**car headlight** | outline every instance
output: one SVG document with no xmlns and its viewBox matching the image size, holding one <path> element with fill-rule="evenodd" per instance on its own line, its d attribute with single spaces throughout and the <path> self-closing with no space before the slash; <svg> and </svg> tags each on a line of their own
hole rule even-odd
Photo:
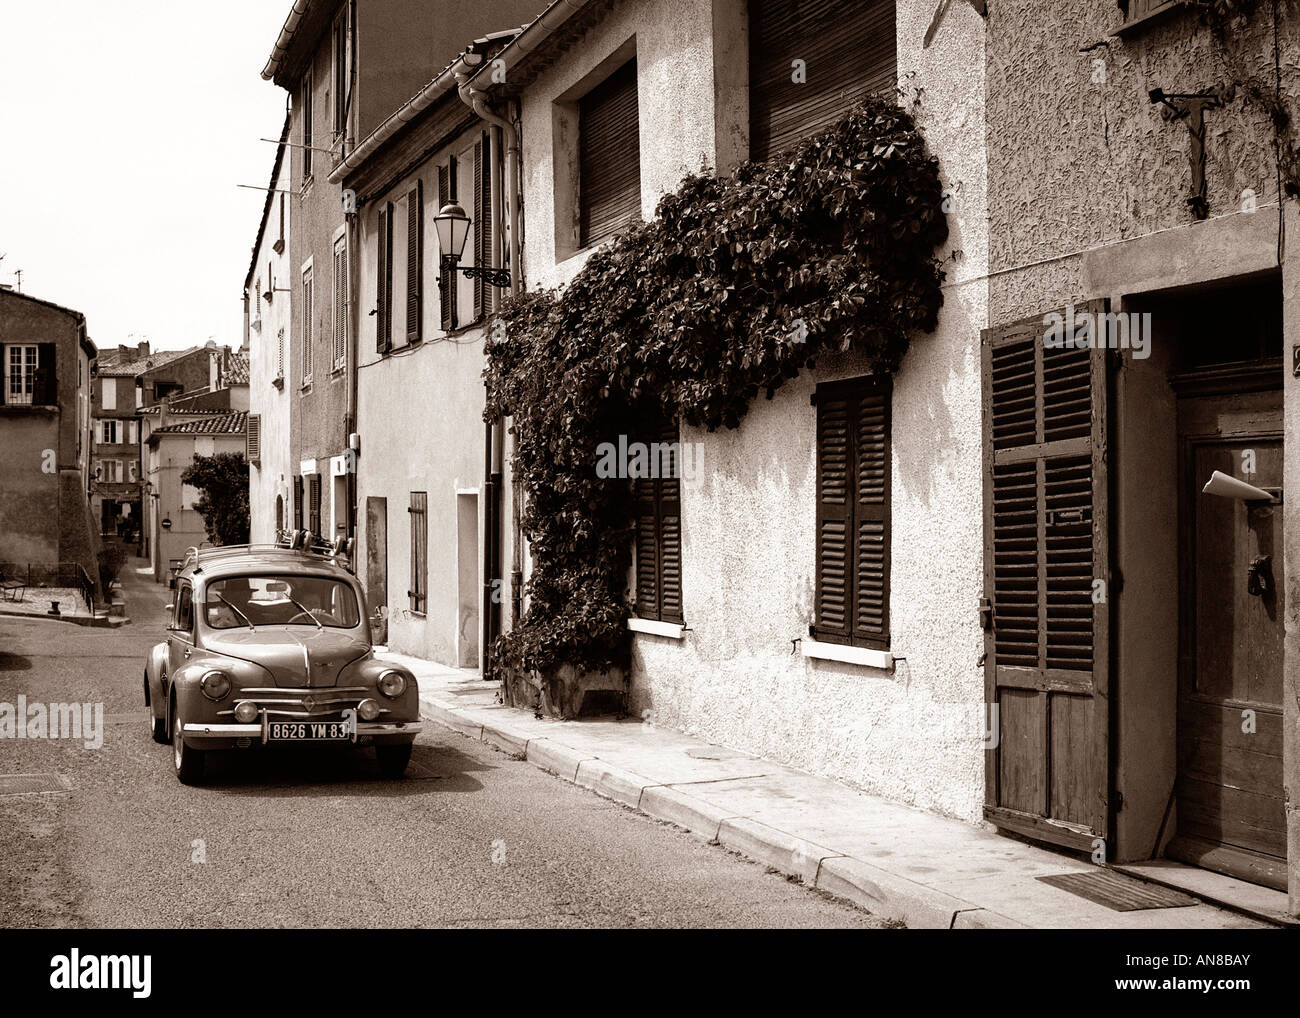
<svg viewBox="0 0 1300 1018">
<path fill-rule="evenodd" d="M 204 695 L 210 699 L 215 701 L 223 699 L 230 691 L 232 685 L 230 676 L 224 672 L 217 670 L 207 672 L 201 677 L 200 686 Z"/>
<path fill-rule="evenodd" d="M 258 708 L 254 703 L 247 701 L 243 701 L 237 705 L 234 711 L 234 715 L 237 721 L 241 723 L 247 724 L 256 720 L 258 716 Z"/>
<path fill-rule="evenodd" d="M 406 678 L 400 672 L 393 670 L 388 670 L 379 675 L 378 686 L 379 691 L 387 697 L 392 698 L 400 697 L 406 689 Z"/>
</svg>

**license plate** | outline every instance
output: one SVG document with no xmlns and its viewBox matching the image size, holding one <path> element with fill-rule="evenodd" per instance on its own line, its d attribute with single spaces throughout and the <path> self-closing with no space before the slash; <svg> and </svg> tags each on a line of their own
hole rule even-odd
<svg viewBox="0 0 1300 1018">
<path fill-rule="evenodd" d="M 349 723 L 340 721 L 333 722 L 269 722 L 268 741 L 326 741 L 347 740 L 351 738 L 351 729 Z"/>
</svg>

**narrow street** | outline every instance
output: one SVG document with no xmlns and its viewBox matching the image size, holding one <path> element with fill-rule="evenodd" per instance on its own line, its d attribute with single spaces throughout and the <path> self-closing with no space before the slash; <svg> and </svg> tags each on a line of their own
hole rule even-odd
<svg viewBox="0 0 1300 1018">
<path fill-rule="evenodd" d="M 0 740 L 0 914 L 10 927 L 365 927 L 372 926 L 823 927 L 862 928 L 884 925 L 866 913 L 548 775 L 477 742 L 430 724 L 418 739 L 406 780 L 382 782 L 371 753 L 250 753 L 215 763 L 206 787 L 183 787 L 173 775 L 169 748 L 149 739 L 140 682 L 147 648 L 161 638 L 166 590 L 136 572 L 144 563 L 133 559 L 123 572 L 131 624 L 116 631 L 0 617 L 0 703 L 103 703 L 103 746 L 93 750 L 74 740 Z M 57 776 L 65 791 L 14 792 L 13 775 Z"/>
</svg>

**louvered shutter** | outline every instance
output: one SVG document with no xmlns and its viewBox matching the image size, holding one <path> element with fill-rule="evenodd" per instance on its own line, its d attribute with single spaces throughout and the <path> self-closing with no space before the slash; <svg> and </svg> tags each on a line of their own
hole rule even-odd
<svg viewBox="0 0 1300 1018">
<path fill-rule="evenodd" d="M 1106 350 L 1079 343 L 1049 345 L 1047 319 L 1039 316 L 982 333 L 983 364 L 986 700 L 998 706 L 999 741 L 986 763 L 986 817 L 1002 827 L 1055 844 L 1091 851 L 1094 839 L 1109 837 L 1109 595 L 1093 601 L 1093 579 L 1109 580 L 1106 402 Z M 1088 336 L 1082 324 L 1107 310 L 1104 300 L 1083 307 L 1075 336 Z"/>
<path fill-rule="evenodd" d="M 637 65 L 634 59 L 605 80 L 579 101 L 579 186 L 580 244 L 587 247 L 615 233 L 640 216 L 641 192 L 639 169 L 639 112 L 637 90 Z"/>
<path fill-rule="evenodd" d="M 454 326 L 454 318 L 453 311 L 456 299 L 456 291 L 454 285 L 454 274 L 443 267 L 446 252 L 439 252 L 439 283 L 441 310 L 441 326 L 444 331 L 450 331 Z M 451 199 L 450 165 L 438 166 L 438 201 L 440 210 L 448 204 Z"/>
<path fill-rule="evenodd" d="M 309 518 L 308 529 L 317 537 L 321 537 L 321 475 L 312 473 L 309 478 Z"/>
<path fill-rule="evenodd" d="M 392 346 L 391 334 L 392 268 L 393 233 L 392 229 L 393 207 L 390 201 L 380 208 L 378 215 L 376 308 L 377 327 L 376 350 L 381 353 L 389 351 Z"/>
<path fill-rule="evenodd" d="M 294 477 L 293 502 L 293 508 L 294 528 L 300 531 L 303 527 L 304 509 L 304 484 L 302 475 L 298 475 Z"/>
<path fill-rule="evenodd" d="M 888 380 L 869 378 L 819 385 L 816 393 L 817 419 L 816 618 L 812 633 L 818 640 L 882 649 L 889 647 L 890 445 L 890 388 Z"/>
<path fill-rule="evenodd" d="M 260 464 L 260 434 L 261 416 L 257 414 L 250 414 L 247 419 L 246 441 L 247 445 L 247 459 L 252 464 Z"/>
<path fill-rule="evenodd" d="M 474 264 L 487 267 L 491 265 L 492 215 L 490 168 L 491 164 L 490 135 L 483 131 L 482 140 L 475 145 L 475 194 L 474 227 L 475 231 Z M 474 279 L 474 317 L 476 321 L 480 320 L 490 305 L 491 289 L 483 278 Z"/>
<path fill-rule="evenodd" d="M 683 623 L 680 476 L 680 450 L 678 428 L 674 421 L 646 431 L 638 440 L 645 444 L 649 453 L 648 464 L 653 476 L 634 478 L 632 482 L 635 519 L 635 547 L 636 609 L 638 617 L 669 622 Z"/>
<path fill-rule="evenodd" d="M 423 206 L 422 181 L 417 179 L 415 186 L 407 194 L 407 273 L 406 332 L 408 344 L 419 342 L 421 338 L 423 265 L 422 261 L 423 239 Z"/>
<path fill-rule="evenodd" d="M 345 237 L 336 244 L 334 252 L 334 308 L 333 331 L 333 368 L 345 367 L 346 361 L 348 284 L 347 245 Z"/>
<path fill-rule="evenodd" d="M 895 0 L 749 0 L 750 107 L 751 159 L 765 160 L 834 124 L 858 101 L 871 92 L 892 94 L 897 84 Z M 794 60 L 803 60 L 807 80 L 796 82 Z"/>
<path fill-rule="evenodd" d="M 652 478 L 634 478 L 633 483 L 634 510 L 636 522 L 635 547 L 636 610 L 639 617 L 656 620 L 659 616 L 658 516 L 656 483 Z"/>
</svg>

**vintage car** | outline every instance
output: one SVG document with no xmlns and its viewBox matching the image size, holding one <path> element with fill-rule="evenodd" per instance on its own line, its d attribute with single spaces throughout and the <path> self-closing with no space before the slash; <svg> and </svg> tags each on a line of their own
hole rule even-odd
<svg viewBox="0 0 1300 1018">
<path fill-rule="evenodd" d="M 383 776 L 396 779 L 405 773 L 415 736 L 420 730 L 417 683 L 409 671 L 374 657 L 362 589 L 347 565 L 343 549 L 312 545 L 301 532 L 287 544 L 190 549 L 178 574 L 165 640 L 151 649 L 144 672 L 144 690 L 154 741 L 172 744 L 175 773 L 183 784 L 201 783 L 208 751 L 309 743 L 372 744 Z"/>
</svg>

